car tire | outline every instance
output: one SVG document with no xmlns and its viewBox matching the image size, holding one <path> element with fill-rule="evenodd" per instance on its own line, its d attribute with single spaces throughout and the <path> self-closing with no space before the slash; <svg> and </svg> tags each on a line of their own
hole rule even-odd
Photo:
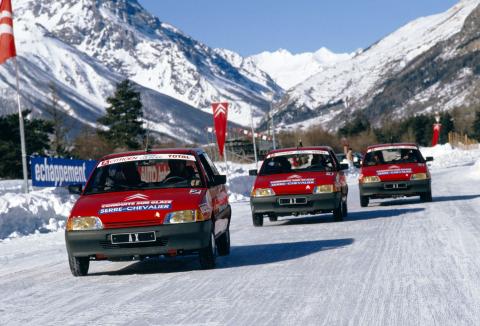
<svg viewBox="0 0 480 326">
<path fill-rule="evenodd" d="M 278 217 L 274 215 L 270 215 L 269 217 L 269 221 L 271 222 L 275 222 L 278 221 Z"/>
<path fill-rule="evenodd" d="M 68 256 L 69 260 L 69 264 L 72 275 L 76 277 L 82 276 L 86 276 L 88 273 L 90 262 L 90 261 L 89 257 L 75 257 L 69 254 Z"/>
<path fill-rule="evenodd" d="M 348 216 L 348 212 L 347 197 L 343 203 L 343 217 L 347 217 Z"/>
<path fill-rule="evenodd" d="M 263 226 L 263 215 L 261 214 L 253 214 L 252 217 L 253 224 L 255 227 L 259 227 Z"/>
<path fill-rule="evenodd" d="M 424 202 L 432 202 L 433 200 L 431 191 L 427 191 L 429 192 L 424 193 L 423 192 L 420 196 L 421 201 Z"/>
<path fill-rule="evenodd" d="M 369 204 L 369 197 L 367 196 L 360 196 L 360 203 L 361 207 L 367 207 Z"/>
<path fill-rule="evenodd" d="M 344 217 L 343 209 L 344 205 L 343 204 L 343 200 L 340 200 L 340 204 L 339 202 L 338 207 L 333 210 L 333 214 L 335 221 L 343 221 L 343 215 Z"/>
<path fill-rule="evenodd" d="M 225 256 L 230 254 L 230 235 L 229 228 L 227 228 L 227 230 L 218 238 L 216 243 L 217 247 L 218 255 L 221 256 Z"/>
<path fill-rule="evenodd" d="M 209 243 L 207 247 L 200 249 L 199 254 L 199 259 L 200 265 L 202 269 L 212 269 L 215 267 L 217 251 L 216 243 L 213 231 L 212 230 Z"/>
</svg>

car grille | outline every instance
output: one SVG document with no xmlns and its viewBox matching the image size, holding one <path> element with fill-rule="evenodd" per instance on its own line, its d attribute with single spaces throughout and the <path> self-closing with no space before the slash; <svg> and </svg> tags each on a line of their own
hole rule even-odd
<svg viewBox="0 0 480 326">
<path fill-rule="evenodd" d="M 395 183 L 393 184 L 386 184 L 384 185 L 384 189 L 389 190 L 396 190 L 407 189 L 407 184 L 405 183 Z"/>
<path fill-rule="evenodd" d="M 104 223 L 104 227 L 105 229 L 126 228 L 137 227 L 154 226 L 159 225 L 161 224 L 159 220 L 134 220 L 136 221 L 132 221 L 112 222 Z"/>
<path fill-rule="evenodd" d="M 112 244 L 111 241 L 107 240 L 100 241 L 100 246 L 104 249 L 117 249 L 134 248 L 153 247 L 166 246 L 168 242 L 168 239 L 163 238 L 159 238 L 154 242 L 150 242 L 130 243 L 116 244 Z"/>
<path fill-rule="evenodd" d="M 307 199 L 304 197 L 293 197 L 289 198 L 279 198 L 278 201 L 279 205 L 303 205 L 307 204 Z"/>
</svg>

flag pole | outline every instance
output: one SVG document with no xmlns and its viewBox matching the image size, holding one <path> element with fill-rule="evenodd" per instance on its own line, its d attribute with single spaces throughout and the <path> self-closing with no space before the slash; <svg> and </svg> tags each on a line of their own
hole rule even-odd
<svg viewBox="0 0 480 326">
<path fill-rule="evenodd" d="M 24 192 L 27 193 L 29 192 L 28 187 L 28 177 L 26 156 L 26 144 L 25 139 L 24 122 L 22 113 L 21 108 L 21 102 L 19 86 L 19 76 L 18 65 L 16 57 L 13 58 L 15 64 L 16 76 L 17 99 L 19 119 L 19 125 L 21 144 L 22 163 L 23 171 L 23 175 L 24 185 L 23 183 Z"/>
</svg>

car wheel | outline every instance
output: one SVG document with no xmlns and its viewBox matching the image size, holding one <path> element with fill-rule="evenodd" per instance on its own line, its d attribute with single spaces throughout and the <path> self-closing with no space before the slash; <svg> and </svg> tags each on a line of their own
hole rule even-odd
<svg viewBox="0 0 480 326">
<path fill-rule="evenodd" d="M 347 217 L 348 213 L 347 197 L 343 203 L 343 217 Z"/>
<path fill-rule="evenodd" d="M 360 196 L 360 203 L 361 207 L 367 207 L 369 203 L 369 197 L 367 196 Z"/>
<path fill-rule="evenodd" d="M 269 215 L 269 221 L 272 222 L 276 222 L 278 219 L 279 218 L 275 215 Z"/>
<path fill-rule="evenodd" d="M 420 196 L 421 201 L 424 202 L 432 202 L 432 200 L 433 200 L 431 191 L 429 191 L 425 193 L 422 193 Z"/>
<path fill-rule="evenodd" d="M 68 256 L 69 260 L 69 264 L 72 275 L 76 277 L 81 276 L 86 276 L 88 273 L 90 262 L 89 257 L 75 257 L 69 254 Z"/>
<path fill-rule="evenodd" d="M 215 267 L 216 258 L 217 252 L 216 243 L 213 231 L 212 230 L 209 243 L 207 247 L 200 249 L 199 254 L 199 259 L 200 265 L 202 269 L 211 269 Z"/>
<path fill-rule="evenodd" d="M 253 224 L 255 227 L 259 227 L 263 226 L 263 215 L 261 214 L 253 214 L 252 216 Z"/>
<path fill-rule="evenodd" d="M 217 249 L 219 256 L 224 256 L 229 255 L 230 251 L 230 235 L 229 228 L 227 228 L 227 229 L 217 240 Z"/>
<path fill-rule="evenodd" d="M 333 210 L 333 214 L 335 221 L 343 221 L 343 202 L 341 199 L 340 202 L 338 205 L 338 207 Z"/>
</svg>

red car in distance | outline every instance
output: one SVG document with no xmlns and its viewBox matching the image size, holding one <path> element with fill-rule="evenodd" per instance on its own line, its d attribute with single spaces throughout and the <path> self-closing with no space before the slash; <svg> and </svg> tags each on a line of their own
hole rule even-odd
<svg viewBox="0 0 480 326">
<path fill-rule="evenodd" d="M 279 216 L 326 213 L 332 211 L 336 220 L 341 221 L 347 214 L 347 203 L 348 187 L 343 170 L 348 169 L 348 165 L 339 163 L 334 153 L 330 147 L 312 147 L 290 148 L 272 151 L 268 154 L 259 171 L 251 170 L 250 175 L 257 175 L 250 197 L 253 225 L 262 227 L 264 217 L 269 217 L 270 221 L 276 221 Z"/>
<path fill-rule="evenodd" d="M 432 157 L 424 158 L 421 153 L 417 145 L 413 143 L 394 143 L 392 144 L 384 144 L 369 146 L 366 151 L 363 161 L 359 179 L 360 201 L 362 207 L 368 206 L 370 199 L 409 196 L 420 196 L 422 201 L 428 202 L 432 201 L 431 185 L 431 176 L 427 166 L 426 162 L 433 161 Z"/>
<path fill-rule="evenodd" d="M 228 255 L 230 250 L 230 236 L 229 229 L 231 213 L 226 186 L 226 177 L 219 174 L 214 165 L 205 152 L 200 149 L 163 149 L 110 155 L 101 159 L 97 165 L 84 189 L 79 185 L 69 187 L 70 192 L 81 194 L 74 206 L 68 219 L 65 234 L 66 244 L 71 272 L 75 276 L 83 276 L 87 274 L 91 260 L 132 260 L 165 255 L 198 254 L 201 268 L 214 268 L 216 255 Z"/>
</svg>

